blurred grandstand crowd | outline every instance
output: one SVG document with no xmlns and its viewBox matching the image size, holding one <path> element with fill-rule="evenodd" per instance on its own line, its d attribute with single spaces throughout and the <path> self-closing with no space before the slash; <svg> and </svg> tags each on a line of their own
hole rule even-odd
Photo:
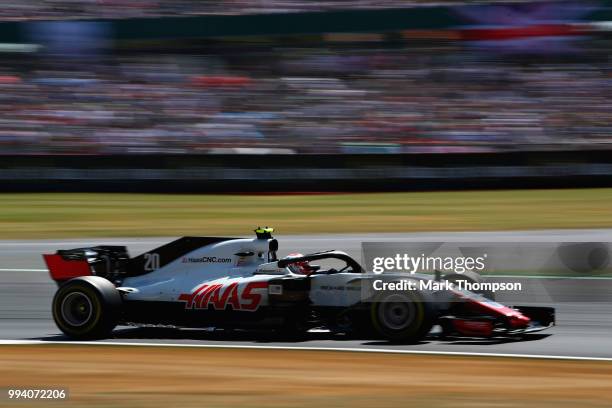
<svg viewBox="0 0 612 408">
<path fill-rule="evenodd" d="M 110 61 L 84 65 L 36 67 L 25 74 L 5 61 L 0 72 L 0 152 L 18 154 L 64 153 L 68 154 L 172 153 L 275 152 L 283 153 L 430 152 L 501 151 L 528 149 L 577 149 L 612 143 L 612 65 L 606 59 L 595 62 L 520 62 L 489 58 L 461 48 L 435 49 L 378 46 L 363 48 L 272 48 L 192 55 L 138 55 L 109 57 Z"/>
<path fill-rule="evenodd" d="M 223 0 L 174 0 L 168 1 L 156 0 L 20 0 L 5 0 L 0 2 L 0 19 L 7 20 L 88 18 L 126 18 L 168 16 L 188 16 L 210 14 L 232 14 L 277 13 L 319 11 L 342 9 L 399 8 L 423 5 L 442 4 L 476 3 L 481 2 L 476 0 L 345 0 Z M 503 0 L 487 0 L 490 3 Z M 515 2 L 522 0 L 509 0 Z"/>
</svg>

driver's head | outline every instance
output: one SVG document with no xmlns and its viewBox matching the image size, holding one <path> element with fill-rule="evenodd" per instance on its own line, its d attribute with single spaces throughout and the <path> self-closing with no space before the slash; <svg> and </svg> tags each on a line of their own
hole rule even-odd
<svg viewBox="0 0 612 408">
<path fill-rule="evenodd" d="M 307 261 L 300 261 L 293 263 L 289 264 L 288 268 L 294 273 L 297 274 L 308 275 L 313 272 L 313 270 Z M 298 258 L 304 255 L 300 253 L 292 253 L 287 256 L 287 258 Z"/>
</svg>

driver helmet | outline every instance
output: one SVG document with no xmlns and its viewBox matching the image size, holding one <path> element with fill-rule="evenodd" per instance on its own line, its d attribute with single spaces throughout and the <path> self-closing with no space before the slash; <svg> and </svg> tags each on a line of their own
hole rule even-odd
<svg viewBox="0 0 612 408">
<path fill-rule="evenodd" d="M 311 274 L 314 270 L 310 266 L 307 261 L 299 261 L 301 262 L 296 262 L 289 265 L 288 267 L 292 272 L 296 274 L 307 275 Z M 287 256 L 287 258 L 296 258 L 304 256 L 300 253 L 292 253 Z"/>
</svg>

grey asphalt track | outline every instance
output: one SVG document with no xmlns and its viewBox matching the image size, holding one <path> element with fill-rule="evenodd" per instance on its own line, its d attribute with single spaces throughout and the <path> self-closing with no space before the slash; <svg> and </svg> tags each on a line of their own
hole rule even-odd
<svg viewBox="0 0 612 408">
<path fill-rule="evenodd" d="M 557 309 L 557 326 L 524 339 L 507 339 L 444 341 L 432 337 L 417 345 L 393 345 L 377 340 L 354 340 L 323 332 L 312 332 L 299 341 L 290 341 L 254 333 L 231 334 L 218 331 L 118 328 L 114 338 L 104 341 L 115 342 L 233 345 L 277 345 L 284 346 L 377 349 L 534 355 L 547 355 L 612 358 L 612 279 L 596 279 L 512 278 L 524 284 L 524 299 L 504 299 L 503 294 L 497 299 L 503 302 L 552 305 Z M 43 241 L 0 241 L 0 340 L 66 340 L 55 326 L 50 315 L 51 300 L 56 287 L 47 274 L 40 255 L 60 249 L 100 244 L 126 244 L 133 256 L 167 242 L 173 238 L 155 238 L 95 239 Z M 281 255 L 297 251 L 305 253 L 329 249 L 344 250 L 359 258 L 361 241 L 430 241 L 517 242 L 549 242 L 553 241 L 594 242 L 612 242 L 612 230 L 596 230 L 561 230 L 516 232 L 386 234 L 278 236 L 281 248 Z"/>
</svg>

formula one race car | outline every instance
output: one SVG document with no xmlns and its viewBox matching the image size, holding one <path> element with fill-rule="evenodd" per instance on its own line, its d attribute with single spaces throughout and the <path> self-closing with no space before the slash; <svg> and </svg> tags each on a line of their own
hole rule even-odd
<svg viewBox="0 0 612 408">
<path fill-rule="evenodd" d="M 357 261 L 342 251 L 327 251 L 307 255 L 295 254 L 277 260 L 278 241 L 271 236 L 272 228 L 258 228 L 254 239 L 199 237 L 184 237 L 133 258 L 129 257 L 125 246 L 100 246 L 59 251 L 43 256 L 52 277 L 59 285 L 52 306 L 54 320 L 63 333 L 76 340 L 108 337 L 117 325 L 238 329 L 268 329 L 296 335 L 317 327 L 364 338 L 382 338 L 395 342 L 416 342 L 427 335 L 435 324 L 444 336 L 486 337 L 516 335 L 547 328 L 554 324 L 554 309 L 542 307 L 507 307 L 472 292 L 450 288 L 417 290 L 375 290 L 374 281 L 392 283 L 406 282 L 406 275 L 366 273 Z M 408 279 L 414 282 L 425 281 L 448 282 L 458 277 L 438 275 L 434 277 L 430 275 L 410 275 Z M 313 265 L 314 261 L 335 264 L 328 267 Z"/>
</svg>

